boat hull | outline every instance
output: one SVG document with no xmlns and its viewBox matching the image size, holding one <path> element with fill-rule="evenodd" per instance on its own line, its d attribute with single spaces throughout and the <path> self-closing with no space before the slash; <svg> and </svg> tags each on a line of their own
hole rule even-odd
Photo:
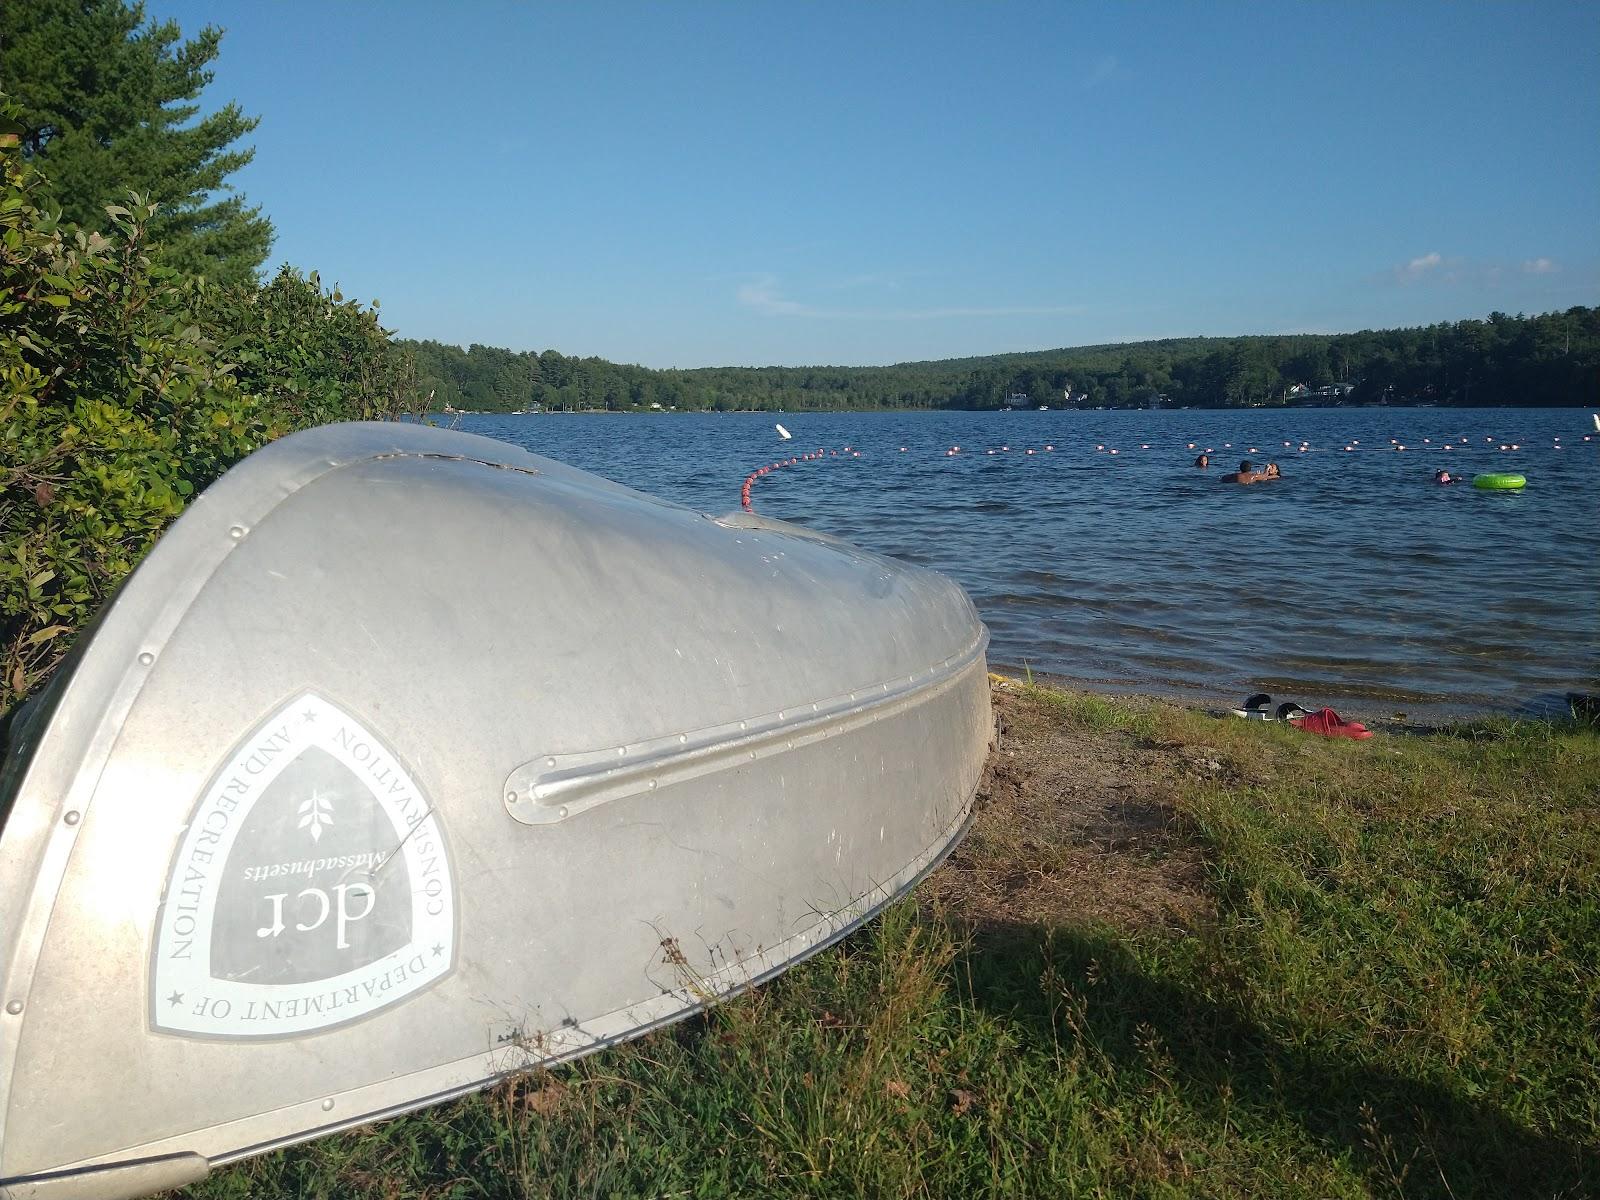
<svg viewBox="0 0 1600 1200">
<path fill-rule="evenodd" d="M 487 439 L 420 427 L 353 424 L 297 434 L 246 460 L 194 504 L 119 594 L 80 657 L 14 737 L 4 787 L 12 804 L 0 839 L 7 1037 L 0 1045 L 0 1181 L 21 1196 L 52 1175 L 49 1195 L 135 1195 L 195 1178 L 217 1163 L 420 1106 L 644 1032 L 765 979 L 848 932 L 931 870 L 963 833 L 991 734 L 983 625 L 952 582 L 793 527 L 745 515 L 711 519 Z"/>
</svg>

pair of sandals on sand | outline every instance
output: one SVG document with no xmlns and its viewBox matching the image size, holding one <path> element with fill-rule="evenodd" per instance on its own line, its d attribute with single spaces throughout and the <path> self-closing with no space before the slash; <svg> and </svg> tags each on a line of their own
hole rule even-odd
<svg viewBox="0 0 1600 1200">
<path fill-rule="evenodd" d="M 1292 701 L 1279 704 L 1274 711 L 1270 694 L 1258 693 L 1246 698 L 1242 707 L 1230 710 L 1236 716 L 1249 719 L 1287 721 L 1295 728 L 1325 736 L 1364 740 L 1373 736 L 1372 732 L 1359 722 L 1345 720 L 1330 708 L 1325 707 L 1315 710 L 1308 710 Z"/>
</svg>

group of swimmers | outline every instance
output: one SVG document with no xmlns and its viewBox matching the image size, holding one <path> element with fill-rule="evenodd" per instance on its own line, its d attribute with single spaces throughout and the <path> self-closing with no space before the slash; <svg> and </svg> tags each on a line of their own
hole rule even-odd
<svg viewBox="0 0 1600 1200">
<path fill-rule="evenodd" d="M 1224 476 L 1221 481 L 1226 483 L 1249 484 L 1282 478 L 1280 469 L 1275 462 L 1268 462 L 1263 469 L 1257 471 L 1252 461 L 1242 460 L 1237 471 Z M 1193 461 L 1196 468 L 1208 468 L 1210 464 L 1209 455 L 1202 453 Z"/>
<path fill-rule="evenodd" d="M 1282 478 L 1281 472 L 1276 462 L 1268 462 L 1262 470 L 1257 471 L 1251 460 L 1244 460 L 1240 462 L 1238 471 L 1221 477 L 1224 483 L 1249 484 Z M 1433 479 L 1436 484 L 1449 485 L 1460 481 L 1461 476 L 1453 476 L 1446 470 L 1440 469 L 1435 472 Z M 1193 461 L 1194 467 L 1204 469 L 1210 467 L 1210 455 L 1201 452 Z"/>
<path fill-rule="evenodd" d="M 1282 478 L 1281 472 L 1276 462 L 1268 462 L 1262 470 L 1257 471 L 1251 460 L 1244 460 L 1240 462 L 1238 471 L 1221 477 L 1224 483 L 1249 484 Z M 1434 483 L 1447 485 L 1458 482 L 1458 477 L 1454 477 L 1447 471 L 1442 469 L 1435 472 Z M 1193 465 L 1197 468 L 1206 469 L 1210 464 L 1209 454 L 1202 453 L 1195 458 Z"/>
</svg>

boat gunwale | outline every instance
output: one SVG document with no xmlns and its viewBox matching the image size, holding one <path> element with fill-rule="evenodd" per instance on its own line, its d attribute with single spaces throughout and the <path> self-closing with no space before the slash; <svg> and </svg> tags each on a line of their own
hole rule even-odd
<svg viewBox="0 0 1600 1200">
<path fill-rule="evenodd" d="M 480 1092 L 512 1077 L 561 1064 L 675 1024 L 763 984 L 851 935 L 917 886 L 955 851 L 970 829 L 979 777 L 973 779 L 951 820 L 928 848 L 895 874 L 831 913 L 813 909 L 819 920 L 784 941 L 638 1003 L 626 1005 L 585 1023 L 565 1023 L 552 1031 L 527 1035 L 501 1049 L 478 1053 L 341 1092 L 51 1168 L 47 1173 L 0 1178 L 0 1190 L 47 1182 L 62 1186 L 61 1197 L 105 1195 L 103 1190 L 71 1192 L 74 1174 L 92 1175 L 91 1183 L 104 1185 L 110 1168 L 193 1155 L 213 1168 Z M 297 1124 L 296 1115 L 321 1116 L 365 1096 L 376 1104 L 324 1123 L 207 1154 L 200 1146 L 229 1130 L 243 1132 L 263 1124 Z M 386 1096 L 405 1091 L 406 1083 L 434 1083 L 438 1089 L 402 1100 L 385 1102 Z M 463 1081 L 461 1071 L 474 1072 Z"/>
</svg>

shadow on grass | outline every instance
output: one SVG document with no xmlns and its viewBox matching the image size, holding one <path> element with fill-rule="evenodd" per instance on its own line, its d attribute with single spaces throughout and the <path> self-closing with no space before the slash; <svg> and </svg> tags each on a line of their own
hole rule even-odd
<svg viewBox="0 0 1600 1200">
<path fill-rule="evenodd" d="M 1600 1149 L 1529 1131 L 1492 1106 L 1478 1104 L 1446 1088 L 1285 1041 L 1233 1008 L 1144 968 L 1112 934 L 999 923 L 973 928 L 962 975 L 972 1006 L 1022 1026 L 1021 1033 L 1042 1043 L 1087 1041 L 1114 1074 L 1126 1074 L 1129 1092 L 1149 1084 L 1153 1045 L 1180 1101 L 1208 1117 L 1263 1135 L 1292 1121 L 1329 1152 L 1360 1169 L 1377 1192 L 1462 1199 L 1468 1196 L 1588 1197 L 1600 1175 Z"/>
</svg>

